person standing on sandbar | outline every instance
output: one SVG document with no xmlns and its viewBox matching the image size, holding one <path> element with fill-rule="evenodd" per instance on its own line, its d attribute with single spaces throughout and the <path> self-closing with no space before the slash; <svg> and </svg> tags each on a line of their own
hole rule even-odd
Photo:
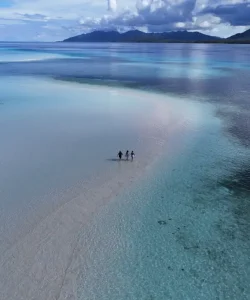
<svg viewBox="0 0 250 300">
<path fill-rule="evenodd" d="M 121 161 L 123 154 L 121 151 L 120 151 L 119 151 L 117 156 L 118 156 Z"/>
<path fill-rule="evenodd" d="M 131 159 L 133 162 L 135 155 L 134 151 L 133 150 L 131 153 Z"/>
<path fill-rule="evenodd" d="M 129 158 L 129 151 L 127 149 L 125 156 L 126 156 L 126 160 L 130 159 Z"/>
</svg>

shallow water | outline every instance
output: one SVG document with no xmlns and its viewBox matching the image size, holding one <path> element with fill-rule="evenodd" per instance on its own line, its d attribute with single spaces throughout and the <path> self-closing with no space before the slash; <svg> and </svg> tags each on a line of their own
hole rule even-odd
<svg viewBox="0 0 250 300">
<path fill-rule="evenodd" d="M 176 158 L 176 153 L 168 153 L 163 162 L 158 164 L 158 168 L 134 189 L 128 192 L 106 208 L 104 213 L 98 215 L 88 228 L 83 232 L 76 251 L 80 255 L 72 262 L 71 267 L 76 273 L 75 278 L 70 269 L 67 278 L 73 277 L 76 283 L 76 288 L 77 299 L 224 299 L 248 299 L 249 291 L 249 192 L 243 196 L 236 195 L 236 189 L 231 189 L 220 183 L 220 179 L 229 177 L 230 168 L 247 160 L 250 154 L 246 151 L 235 153 L 221 131 L 219 121 L 211 116 L 210 122 L 204 122 L 202 130 L 188 131 L 193 143 L 182 141 L 186 148 L 181 148 Z M 91 236 L 91 245 L 87 246 L 87 236 Z M 91 269 L 96 270 L 89 276 L 85 276 Z M 88 249 L 81 258 L 81 249 Z M 65 291 L 70 289 L 66 284 Z M 64 291 L 61 300 L 66 295 Z"/>
<path fill-rule="evenodd" d="M 117 166 L 111 159 L 116 157 L 118 150 L 134 147 L 135 151 L 139 151 L 138 140 L 140 129 L 139 124 L 144 124 L 144 119 L 154 108 L 151 102 L 146 99 L 142 102 L 137 95 L 130 94 L 129 98 L 123 93 L 116 90 L 100 89 L 89 86 L 84 88 L 78 85 L 63 84 L 57 81 L 30 78 L 14 77 L 5 77 L 0 84 L 4 101 L 0 111 L 0 134 L 1 138 L 0 161 L 1 165 L 0 180 L 1 215 L 1 249 L 6 249 L 13 243 L 12 238 L 21 235 L 19 231 L 26 222 L 28 227 L 38 220 L 54 207 L 61 205 L 71 199 L 95 177 Z M 116 102 L 119 96 L 119 103 Z"/>
<path fill-rule="evenodd" d="M 26 44 L 6 43 L 0 45 L 3 58 L 0 63 L 0 139 L 1 250 L 6 258 L 0 270 L 16 279 L 14 285 L 7 276 L 2 294 L 3 299 L 133 299 L 247 299 L 249 293 L 249 206 L 250 196 L 249 173 L 249 149 L 250 137 L 249 106 L 250 80 L 249 45 L 201 45 L 59 44 Z M 105 181 L 105 176 L 110 179 L 118 177 L 126 189 L 120 194 L 118 189 L 109 183 L 115 192 L 106 193 L 109 201 L 99 203 L 91 193 L 92 207 L 78 200 L 79 216 L 69 201 L 82 195 L 83 190 L 91 181 L 93 192 Z M 131 174 L 130 165 L 121 168 L 113 158 L 119 148 L 135 148 L 138 162 Z M 30 244 L 34 238 L 33 252 L 22 263 L 18 257 L 25 245 L 14 246 L 26 236 Z M 46 217 L 62 233 L 62 238 L 57 240 L 46 224 Z M 153 170 L 147 166 L 147 157 L 153 160 L 152 153 L 160 157 Z M 53 223 L 52 212 L 63 209 L 63 205 L 69 205 L 68 213 L 62 210 L 62 221 L 59 214 Z M 40 247 L 39 235 L 27 234 L 33 226 L 46 240 Z M 83 225 L 80 212 L 83 207 L 91 218 Z M 132 176 L 142 169 L 145 177 L 139 181 Z M 20 277 L 25 263 L 34 265 L 25 271 L 26 277 Z M 58 262 L 52 253 L 56 248 L 58 252 Z M 44 232 L 39 229 L 38 222 L 43 222 Z M 29 281 L 32 273 L 36 281 Z M 54 278 L 53 268 L 59 276 Z M 135 89 L 146 91 L 138 93 Z"/>
</svg>

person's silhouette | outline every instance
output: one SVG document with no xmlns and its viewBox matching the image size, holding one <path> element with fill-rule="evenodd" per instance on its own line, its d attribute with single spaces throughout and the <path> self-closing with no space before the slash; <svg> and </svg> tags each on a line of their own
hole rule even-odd
<svg viewBox="0 0 250 300">
<path fill-rule="evenodd" d="M 129 159 L 129 151 L 127 150 L 125 155 L 127 160 Z"/>
<path fill-rule="evenodd" d="M 120 151 L 119 151 L 117 156 L 118 156 L 121 161 L 123 154 L 121 151 Z"/>
<path fill-rule="evenodd" d="M 133 162 L 133 158 L 134 160 L 135 155 L 134 151 L 132 151 L 131 154 L 131 159 Z"/>
</svg>

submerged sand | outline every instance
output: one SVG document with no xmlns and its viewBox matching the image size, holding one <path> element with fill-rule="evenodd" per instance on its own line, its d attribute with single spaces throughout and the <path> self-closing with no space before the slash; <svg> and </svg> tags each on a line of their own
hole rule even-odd
<svg viewBox="0 0 250 300">
<path fill-rule="evenodd" d="M 160 158 L 162 153 L 176 153 L 176 158 L 184 136 L 186 136 L 189 130 L 194 130 L 199 124 L 202 113 L 201 108 L 189 103 L 189 107 L 182 100 L 160 95 L 124 89 L 98 87 L 102 93 L 105 102 L 105 95 L 111 94 L 119 100 L 120 95 L 129 99 L 132 95 L 143 107 L 147 103 L 151 105 L 152 109 L 144 111 L 143 118 L 139 118 L 136 130 L 140 133 L 137 141 L 136 158 L 133 162 L 115 161 L 115 156 L 110 158 L 104 173 L 98 174 L 87 183 L 82 190 L 78 191 L 77 196 L 54 209 L 40 220 L 38 224 L 33 224 L 25 234 L 20 236 L 10 248 L 1 255 L 0 264 L 0 296 L 1 300 L 56 299 L 76 299 L 76 295 L 67 297 L 60 294 L 66 284 L 65 280 L 78 244 L 79 235 L 84 231 L 85 226 L 98 213 L 111 202 L 125 189 L 132 187 L 138 179 L 151 169 L 156 161 Z M 97 88 L 92 86 L 81 86 L 82 91 Z M 89 236 L 90 242 L 93 237 Z M 130 111 L 133 113 L 133 106 Z M 84 253 L 85 249 L 81 249 Z"/>
</svg>

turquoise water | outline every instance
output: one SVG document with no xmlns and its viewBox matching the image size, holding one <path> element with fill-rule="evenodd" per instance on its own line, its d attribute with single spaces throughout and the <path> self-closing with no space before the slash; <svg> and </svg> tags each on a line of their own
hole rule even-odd
<svg viewBox="0 0 250 300">
<path fill-rule="evenodd" d="M 35 227 L 55 211 L 83 193 L 83 189 L 91 182 L 93 191 L 106 182 L 104 178 L 118 178 L 124 186 L 121 194 L 118 190 L 110 194 L 108 201 L 91 210 L 90 218 L 86 224 L 81 224 L 73 234 L 77 236 L 76 242 L 72 240 L 72 252 L 59 270 L 65 270 L 62 281 L 50 280 L 49 273 L 45 273 L 46 280 L 35 283 L 25 281 L 27 286 L 15 282 L 7 288 L 8 278 L 3 278 L 2 299 L 142 299 L 238 299 L 248 299 L 250 270 L 249 265 L 249 216 L 250 184 L 249 151 L 250 139 L 249 106 L 250 80 L 249 45 L 187 45 L 47 44 L 6 44 L 0 45 L 3 54 L 0 60 L 0 140 L 0 175 L 1 253 L 11 256 L 13 247 Z M 135 180 L 131 172 L 128 178 L 123 175 L 130 167 L 113 161 L 119 148 L 136 150 L 136 160 L 144 166 L 143 175 Z M 147 152 L 151 146 L 158 159 L 153 166 L 147 166 L 142 157 L 150 157 Z M 153 139 L 156 143 L 164 139 L 164 147 L 155 153 Z M 55 251 L 63 252 L 65 245 L 59 243 Z M 149 127 L 145 126 L 152 114 L 156 116 Z M 46 254 L 41 264 L 46 269 Z M 4 262 L 1 266 L 4 274 L 7 269 Z M 38 252 L 34 260 L 39 258 Z"/>
<path fill-rule="evenodd" d="M 224 185 L 221 180 L 230 176 L 236 166 L 241 167 L 242 161 L 249 159 L 249 151 L 229 142 L 225 136 L 219 119 L 213 116 L 214 110 L 207 106 L 207 118 L 186 135 L 180 136 L 182 146 L 172 153 L 166 145 L 166 153 L 152 173 L 122 196 L 116 199 L 100 213 L 82 233 L 68 274 L 75 272 L 76 291 L 68 294 L 77 294 L 77 299 L 243 299 L 248 299 L 249 291 L 249 244 L 248 233 L 249 200 L 248 191 L 242 192 Z M 66 294 L 67 285 L 61 296 L 62 300 Z M 88 236 L 92 237 L 89 245 Z M 83 248 L 88 250 L 81 254 Z"/>
<path fill-rule="evenodd" d="M 178 153 L 178 162 L 174 153 L 167 156 L 158 166 L 157 170 L 133 190 L 126 193 L 123 197 L 116 200 L 111 206 L 106 208 L 105 213 L 99 215 L 83 235 L 78 250 L 86 248 L 86 235 L 92 235 L 91 249 L 83 254 L 91 258 L 86 266 L 82 257 L 82 267 L 76 278 L 78 299 L 240 299 L 248 299 L 249 291 L 249 272 L 248 221 L 249 211 L 248 200 L 229 189 L 218 183 L 221 178 L 228 176 L 228 165 L 232 165 L 249 156 L 248 152 L 235 153 L 221 134 L 219 121 L 215 119 L 211 122 L 205 122 L 202 135 L 197 131 L 191 133 L 194 143 L 183 143 L 187 146 Z M 86 271 L 93 268 L 95 271 L 90 277 L 86 276 Z M 76 266 L 73 261 L 72 269 Z M 116 212 L 115 216 L 112 211 Z"/>
</svg>

